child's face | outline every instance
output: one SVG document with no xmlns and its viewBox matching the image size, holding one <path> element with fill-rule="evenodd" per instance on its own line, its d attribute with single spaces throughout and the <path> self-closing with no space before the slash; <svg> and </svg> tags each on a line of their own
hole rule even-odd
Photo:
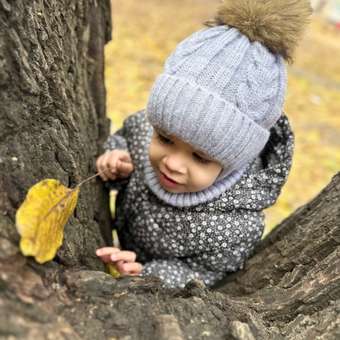
<svg viewBox="0 0 340 340">
<path fill-rule="evenodd" d="M 215 180 L 223 168 L 217 161 L 213 160 L 202 152 L 194 149 L 191 145 L 181 140 L 174 136 L 170 136 L 161 130 L 154 128 L 149 150 L 149 156 L 151 164 L 156 173 L 163 188 L 172 193 L 197 192 L 209 187 Z"/>
</svg>

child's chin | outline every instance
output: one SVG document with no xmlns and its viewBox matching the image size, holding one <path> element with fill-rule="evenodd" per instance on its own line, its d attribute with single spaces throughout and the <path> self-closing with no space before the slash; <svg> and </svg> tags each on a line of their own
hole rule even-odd
<svg viewBox="0 0 340 340">
<path fill-rule="evenodd" d="M 169 188 L 161 184 L 162 188 L 166 191 L 172 193 L 185 193 L 186 191 L 178 189 Z"/>
<path fill-rule="evenodd" d="M 178 194 L 183 193 L 190 193 L 190 191 L 182 189 L 175 189 L 166 187 L 161 184 L 162 188 L 166 191 L 170 193 Z"/>
<path fill-rule="evenodd" d="M 183 193 L 187 193 L 188 191 L 182 188 L 170 188 L 164 185 L 160 182 L 161 187 L 166 191 L 170 193 L 178 194 Z"/>
</svg>

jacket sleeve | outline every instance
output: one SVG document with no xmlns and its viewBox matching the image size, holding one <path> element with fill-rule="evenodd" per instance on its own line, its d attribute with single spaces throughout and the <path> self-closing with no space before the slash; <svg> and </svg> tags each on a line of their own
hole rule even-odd
<svg viewBox="0 0 340 340">
<path fill-rule="evenodd" d="M 126 127 L 122 127 L 114 133 L 109 136 L 103 145 L 104 150 L 108 151 L 111 150 L 117 149 L 124 150 L 128 150 L 127 141 L 125 135 L 124 137 L 124 133 L 126 129 Z"/>
<path fill-rule="evenodd" d="M 129 143 L 134 137 L 136 128 L 140 123 L 141 120 L 144 115 L 144 111 L 142 110 L 129 115 L 124 121 L 123 126 L 115 132 L 109 136 L 103 145 L 104 150 L 109 150 L 118 149 L 125 150 L 129 151 Z"/>
<path fill-rule="evenodd" d="M 261 211 L 239 209 L 223 215 L 222 222 L 215 223 L 214 228 L 205 228 L 204 232 L 197 236 L 197 248 L 200 244 L 204 251 L 196 251 L 194 255 L 186 258 L 177 258 L 166 260 L 154 260 L 145 264 L 143 268 L 142 275 L 150 275 L 157 276 L 163 280 L 165 286 L 170 287 L 184 287 L 186 283 L 195 278 L 202 280 L 207 286 L 211 286 L 221 279 L 229 272 L 233 272 L 243 268 L 245 260 L 251 255 L 256 245 L 261 239 L 264 228 L 264 213 Z"/>
</svg>

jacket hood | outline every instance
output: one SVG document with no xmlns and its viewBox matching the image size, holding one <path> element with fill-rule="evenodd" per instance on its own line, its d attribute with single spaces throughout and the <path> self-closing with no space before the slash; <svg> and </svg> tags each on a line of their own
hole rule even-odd
<svg viewBox="0 0 340 340">
<path fill-rule="evenodd" d="M 270 130 L 270 136 L 266 145 L 260 154 L 250 165 L 238 182 L 231 188 L 224 193 L 214 202 L 214 206 L 222 210 L 243 209 L 260 210 L 265 209 L 273 205 L 276 201 L 281 192 L 282 187 L 286 182 L 291 169 L 294 150 L 294 135 L 287 116 L 284 113 Z"/>
</svg>

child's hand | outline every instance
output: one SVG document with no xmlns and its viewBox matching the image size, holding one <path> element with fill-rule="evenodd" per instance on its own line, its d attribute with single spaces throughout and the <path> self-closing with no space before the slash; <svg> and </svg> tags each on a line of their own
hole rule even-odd
<svg viewBox="0 0 340 340">
<path fill-rule="evenodd" d="M 118 178 L 127 178 L 134 169 L 134 167 L 130 155 L 128 151 L 115 149 L 111 151 L 107 151 L 103 154 L 97 158 L 96 165 L 98 172 L 103 172 L 99 175 L 105 182 L 109 179 L 114 180 Z"/>
<path fill-rule="evenodd" d="M 141 263 L 135 262 L 136 258 L 136 253 L 132 251 L 123 251 L 118 248 L 110 247 L 104 247 L 96 250 L 96 255 L 99 256 L 104 263 L 114 263 L 117 269 L 121 275 L 125 276 L 129 275 L 130 276 L 135 276 L 141 274 L 143 267 Z"/>
</svg>

